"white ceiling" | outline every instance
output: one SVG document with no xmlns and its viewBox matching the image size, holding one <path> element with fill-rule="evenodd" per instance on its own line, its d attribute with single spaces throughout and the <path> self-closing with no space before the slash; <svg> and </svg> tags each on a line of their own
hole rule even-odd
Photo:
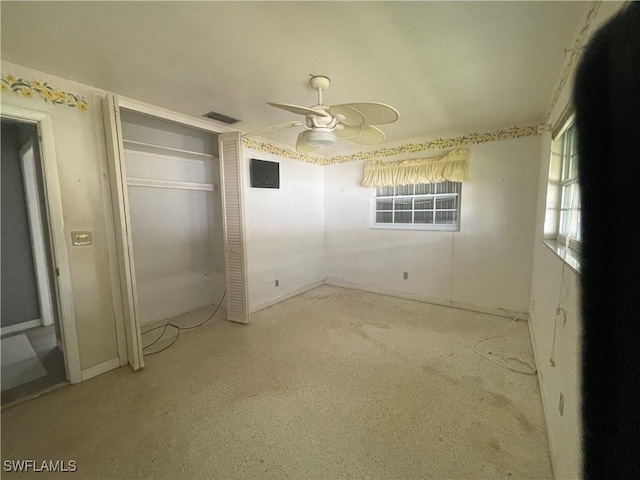
<svg viewBox="0 0 640 480">
<path fill-rule="evenodd" d="M 267 101 L 313 106 L 316 102 L 315 92 L 308 86 L 308 74 L 324 74 L 333 80 L 324 97 L 326 105 L 370 100 L 390 104 L 400 112 L 400 121 L 382 127 L 389 143 L 435 135 L 486 131 L 515 124 L 529 125 L 541 122 L 563 66 L 564 53 L 587 5 L 583 2 L 13 2 L 1 1 L 2 59 L 111 91 L 138 100 L 197 117 L 212 110 L 243 120 L 235 126 L 244 132 L 303 118 L 266 105 Z M 270 133 L 264 137 L 294 146 L 298 129 Z M 353 145 L 341 140 L 325 154 L 353 149 Z"/>
</svg>

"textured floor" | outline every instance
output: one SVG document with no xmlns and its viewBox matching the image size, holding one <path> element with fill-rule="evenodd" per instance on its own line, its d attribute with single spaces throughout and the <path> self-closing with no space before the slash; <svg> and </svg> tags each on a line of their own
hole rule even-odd
<svg viewBox="0 0 640 480">
<path fill-rule="evenodd" d="M 124 367 L 75 386 L 67 387 L 2 411 L 2 459 L 76 460 L 79 472 L 67 474 L 70 478 L 164 478 L 168 479 L 225 478 L 396 478 L 539 479 L 552 478 L 537 378 L 507 371 L 481 359 L 470 348 L 476 340 L 505 328 L 508 319 L 328 286 L 323 286 L 253 315 L 248 327 L 219 320 L 181 336 L 172 348 L 147 358 L 147 369 L 134 373 Z M 526 322 L 516 322 L 505 335 L 480 346 L 532 359 Z M 29 475 L 3 472 L 3 479 Z M 30 474 L 34 478 L 52 478 L 47 473 Z"/>
<path fill-rule="evenodd" d="M 23 333 L 2 338 L 0 347 L 2 351 L 2 386 L 1 401 L 3 405 L 8 404 L 21 398 L 25 398 L 66 381 L 66 374 L 63 354 L 57 346 L 54 325 L 44 327 L 38 327 L 27 330 Z"/>
</svg>

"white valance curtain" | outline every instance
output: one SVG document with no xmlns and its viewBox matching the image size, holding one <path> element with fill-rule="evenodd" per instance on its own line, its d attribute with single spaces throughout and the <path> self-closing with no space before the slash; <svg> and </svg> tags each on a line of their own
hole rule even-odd
<svg viewBox="0 0 640 480">
<path fill-rule="evenodd" d="M 415 159 L 397 162 L 386 162 L 378 160 L 367 161 L 364 166 L 362 187 L 376 187 L 431 183 L 438 183 L 446 181 L 461 182 L 468 182 L 468 149 L 459 149 L 452 151 L 441 157 L 435 157 L 424 159 Z"/>
</svg>

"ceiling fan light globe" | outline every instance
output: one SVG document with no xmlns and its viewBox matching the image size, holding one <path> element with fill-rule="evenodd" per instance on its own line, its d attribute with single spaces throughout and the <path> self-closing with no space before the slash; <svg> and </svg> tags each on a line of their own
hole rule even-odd
<svg viewBox="0 0 640 480">
<path fill-rule="evenodd" d="M 332 145 L 335 141 L 336 137 L 334 133 L 327 130 L 317 129 L 309 132 L 307 139 L 307 143 L 313 146 L 320 147 Z"/>
</svg>

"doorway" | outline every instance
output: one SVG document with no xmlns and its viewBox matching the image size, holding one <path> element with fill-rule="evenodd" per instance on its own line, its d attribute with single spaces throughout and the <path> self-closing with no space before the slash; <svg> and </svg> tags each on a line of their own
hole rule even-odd
<svg viewBox="0 0 640 480">
<path fill-rule="evenodd" d="M 1 252 L 2 257 L 1 274 L 1 334 L 0 338 L 2 378 L 1 400 L 3 405 L 66 382 L 67 378 L 60 321 L 58 298 L 56 294 L 55 273 L 38 128 L 37 124 L 2 117 L 1 130 L 2 159 L 1 164 L 2 197 L 1 202 L 2 225 Z"/>
</svg>

